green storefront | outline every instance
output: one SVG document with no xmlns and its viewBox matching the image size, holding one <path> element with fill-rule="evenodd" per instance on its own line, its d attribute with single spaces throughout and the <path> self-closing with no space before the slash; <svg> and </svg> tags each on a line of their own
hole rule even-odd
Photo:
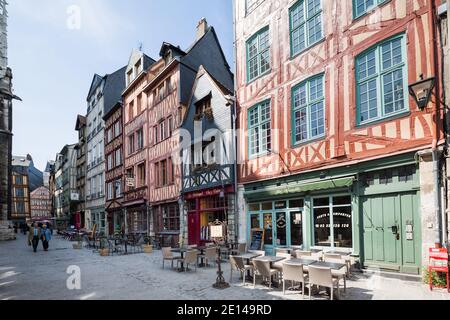
<svg viewBox="0 0 450 320">
<path fill-rule="evenodd" d="M 418 274 L 421 267 L 421 223 L 419 213 L 419 198 L 420 194 L 419 171 L 414 152 L 408 154 L 322 171 L 311 172 L 273 180 L 254 183 L 245 186 L 247 225 L 247 238 L 250 243 L 251 229 L 264 229 L 264 247 L 268 254 L 273 254 L 276 248 L 293 247 L 350 253 L 359 261 L 362 266 Z"/>
</svg>

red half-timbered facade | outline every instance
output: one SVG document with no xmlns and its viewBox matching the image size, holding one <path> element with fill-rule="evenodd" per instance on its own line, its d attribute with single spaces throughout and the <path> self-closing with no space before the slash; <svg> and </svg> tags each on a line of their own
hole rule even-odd
<svg viewBox="0 0 450 320">
<path fill-rule="evenodd" d="M 423 177 L 431 163 L 422 150 L 437 150 L 444 141 L 440 100 L 439 40 L 435 30 L 435 0 L 403 0 L 381 1 L 272 0 L 254 1 L 236 0 L 235 5 L 237 71 L 236 75 L 238 107 L 239 149 L 239 181 L 245 202 L 241 207 L 242 218 L 247 222 L 247 230 L 242 230 L 241 236 L 248 238 L 252 228 L 266 228 L 266 249 L 289 245 L 309 248 L 338 249 L 352 253 L 367 266 L 376 265 L 389 269 L 418 272 L 425 247 L 434 243 L 422 221 L 433 218 L 433 213 L 418 203 L 434 186 Z M 408 92 L 408 85 L 427 78 L 434 78 L 436 83 L 430 103 L 422 111 Z M 398 216 L 391 219 L 378 217 L 375 207 L 386 205 L 390 200 L 400 207 Z M 333 206 L 346 206 L 346 219 L 340 220 L 333 211 Z M 407 188 L 402 167 L 408 167 L 407 174 L 420 191 Z M 388 191 L 401 190 L 400 197 L 393 199 L 376 188 Z M 396 225 L 394 237 L 376 231 Z M 408 201 L 413 208 L 411 216 L 401 212 Z M 349 228 L 329 227 L 338 221 Z M 379 219 L 378 225 L 370 226 L 367 221 Z M 398 250 L 392 254 L 388 247 L 394 247 Z M 389 213 L 378 210 L 383 216 Z"/>
</svg>

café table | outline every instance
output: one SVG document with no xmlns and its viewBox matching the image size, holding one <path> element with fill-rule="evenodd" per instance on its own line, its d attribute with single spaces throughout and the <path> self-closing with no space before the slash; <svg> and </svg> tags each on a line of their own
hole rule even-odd
<svg viewBox="0 0 450 320">
<path fill-rule="evenodd" d="M 181 266 L 178 270 L 179 272 L 183 272 L 184 270 L 184 263 L 183 258 L 184 260 L 184 254 L 188 251 L 192 250 L 194 249 L 182 248 L 173 248 L 170 250 L 174 253 L 180 253 L 182 261 L 181 259 Z"/>
<path fill-rule="evenodd" d="M 195 248 L 193 248 L 198 250 L 200 251 L 199 253 L 200 255 L 204 255 L 204 250 L 205 250 L 210 247 L 203 246 L 199 246 Z M 206 265 L 204 259 L 204 257 L 201 257 L 201 263 L 197 266 L 200 267 L 205 267 Z"/>
<path fill-rule="evenodd" d="M 346 264 L 336 263 L 327 262 L 321 261 L 316 261 L 310 265 L 316 267 L 329 268 L 333 270 L 339 270 L 346 267 Z"/>
</svg>

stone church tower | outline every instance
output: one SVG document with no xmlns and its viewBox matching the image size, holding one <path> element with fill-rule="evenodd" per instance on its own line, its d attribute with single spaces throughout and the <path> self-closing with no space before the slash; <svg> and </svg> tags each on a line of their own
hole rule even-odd
<svg viewBox="0 0 450 320">
<path fill-rule="evenodd" d="M 11 211 L 11 175 L 12 141 L 12 99 L 20 99 L 14 95 L 12 91 L 12 70 L 8 68 L 7 53 L 7 17 L 6 0 L 0 0 L 0 241 L 5 240 L 10 240 L 15 239 L 15 235 L 12 229 L 8 229 L 8 216 Z"/>
</svg>

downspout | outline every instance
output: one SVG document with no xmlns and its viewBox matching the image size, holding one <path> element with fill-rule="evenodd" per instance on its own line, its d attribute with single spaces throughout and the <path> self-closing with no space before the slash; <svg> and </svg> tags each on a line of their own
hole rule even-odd
<svg viewBox="0 0 450 320">
<path fill-rule="evenodd" d="M 435 186 L 434 195 L 434 201 L 436 222 L 435 233 L 435 241 L 436 247 L 441 247 L 443 242 L 442 235 L 442 217 L 441 213 L 439 169 L 440 161 L 437 147 L 440 134 L 439 130 L 440 116 L 440 92 L 439 61 L 437 37 L 437 26 L 436 11 L 437 9 L 434 0 L 430 0 L 429 3 L 430 4 L 429 15 L 432 31 L 431 47 L 432 51 L 432 56 L 434 57 L 433 70 L 437 85 L 435 87 L 435 104 L 432 115 L 434 120 L 432 151 L 433 169 L 433 178 Z"/>
<path fill-rule="evenodd" d="M 237 113 L 237 64 L 236 66 L 237 60 L 236 31 L 236 0 L 233 0 L 233 28 L 234 48 L 233 52 L 234 64 L 233 69 L 234 81 L 234 98 L 232 103 L 233 107 L 232 122 L 232 132 L 234 160 L 234 195 L 235 199 L 234 203 L 235 221 L 235 243 L 239 242 L 239 232 L 240 234 L 239 225 L 239 220 L 238 191 L 238 180 L 237 169 L 238 165 L 237 158 L 237 137 L 236 133 Z"/>
</svg>

